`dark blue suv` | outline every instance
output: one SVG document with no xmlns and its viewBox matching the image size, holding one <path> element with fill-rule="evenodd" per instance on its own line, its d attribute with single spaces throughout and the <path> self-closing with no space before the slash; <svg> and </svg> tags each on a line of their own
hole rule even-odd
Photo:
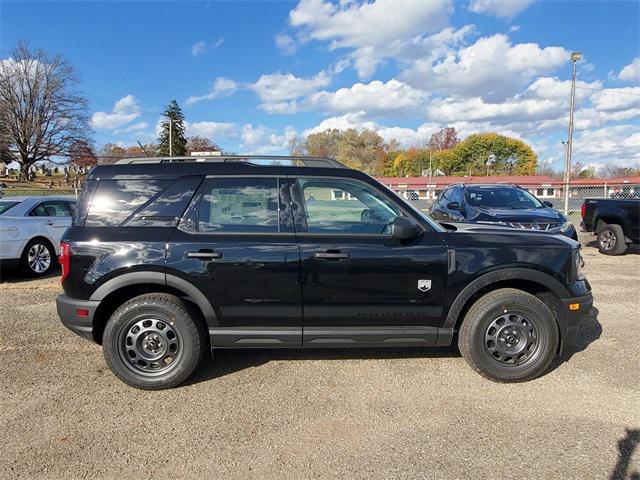
<svg viewBox="0 0 640 480">
<path fill-rule="evenodd" d="M 433 219 L 440 221 L 480 223 L 498 225 L 519 229 L 541 231 L 552 233 L 558 233 L 577 240 L 577 234 L 574 226 L 565 216 L 553 208 L 551 202 L 541 201 L 520 186 L 501 184 L 478 184 L 472 185 L 456 184 L 445 188 L 429 211 Z"/>
</svg>

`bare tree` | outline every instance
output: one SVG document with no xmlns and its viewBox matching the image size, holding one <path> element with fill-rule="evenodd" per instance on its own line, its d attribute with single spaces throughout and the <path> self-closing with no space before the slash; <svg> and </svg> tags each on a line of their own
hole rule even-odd
<svg viewBox="0 0 640 480">
<path fill-rule="evenodd" d="M 455 147 L 460 141 L 457 135 L 456 129 L 453 127 L 446 127 L 437 132 L 432 134 L 427 145 L 431 150 L 435 150 L 440 151 L 450 149 Z"/>
<path fill-rule="evenodd" d="M 27 180 L 30 167 L 37 162 L 66 153 L 74 143 L 80 141 L 89 142 L 91 132 L 86 99 L 81 96 L 77 89 L 79 82 L 75 69 L 61 56 L 51 56 L 42 50 L 31 50 L 26 42 L 20 42 L 10 51 L 10 57 L 0 61 L 0 138 L 5 138 L 9 148 L 20 168 L 20 177 Z"/>
<path fill-rule="evenodd" d="M 88 142 L 81 140 L 77 140 L 70 146 L 69 155 L 71 163 L 77 166 L 86 168 L 95 166 L 97 163 L 97 157 L 93 148 Z"/>
<path fill-rule="evenodd" d="M 194 152 L 202 152 L 221 151 L 221 148 L 216 144 L 207 138 L 199 136 L 193 136 L 187 138 L 186 149 L 186 154 L 187 156 Z"/>
</svg>

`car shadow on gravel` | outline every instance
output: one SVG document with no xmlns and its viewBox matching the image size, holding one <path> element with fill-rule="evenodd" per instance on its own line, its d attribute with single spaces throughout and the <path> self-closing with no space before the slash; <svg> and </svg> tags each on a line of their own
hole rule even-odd
<svg viewBox="0 0 640 480">
<path fill-rule="evenodd" d="M 22 271 L 22 268 L 5 266 L 0 265 L 0 283 L 18 283 L 34 281 L 34 280 L 51 279 L 60 276 L 61 270 L 59 266 L 55 265 L 50 273 L 47 275 L 39 277 L 32 277 Z"/>
<path fill-rule="evenodd" d="M 570 360 L 575 354 L 584 350 L 601 336 L 602 332 L 602 326 L 598 319 L 599 310 L 593 306 L 589 313 L 581 323 L 578 329 L 568 338 L 563 347 L 563 351 L 561 356 L 556 357 L 547 373 L 549 373 Z"/>
<path fill-rule="evenodd" d="M 239 371 L 264 365 L 271 361 L 283 360 L 288 361 L 305 360 L 352 360 L 422 358 L 453 358 L 461 356 L 455 340 L 449 347 L 399 348 L 326 349 L 274 349 L 218 350 L 214 351 L 215 361 L 207 354 L 204 363 L 185 384 L 195 384 L 222 377 Z M 599 338 L 602 332 L 602 327 L 598 319 L 598 309 L 593 307 L 580 326 L 579 330 L 565 343 L 562 356 L 557 357 L 547 373 L 549 373 L 571 359 L 573 355 L 584 350 L 593 342 Z"/>
<path fill-rule="evenodd" d="M 258 367 L 272 361 L 283 360 L 287 361 L 308 360 L 370 360 L 421 358 L 448 358 L 461 357 L 456 345 L 446 347 L 400 348 L 369 348 L 347 349 L 274 349 L 218 350 L 214 351 L 215 360 L 208 354 L 202 364 L 186 384 L 194 384 L 218 378 L 249 368 Z"/>
</svg>

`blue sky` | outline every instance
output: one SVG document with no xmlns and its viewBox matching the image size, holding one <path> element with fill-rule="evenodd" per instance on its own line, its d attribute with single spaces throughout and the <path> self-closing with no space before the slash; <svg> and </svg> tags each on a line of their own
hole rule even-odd
<svg viewBox="0 0 640 480">
<path fill-rule="evenodd" d="M 375 128 L 386 140 L 395 139 L 407 146 L 420 144 L 441 127 L 454 125 L 463 137 L 475 132 L 490 131 L 516 136 L 532 145 L 541 159 L 560 168 L 567 131 L 570 69 L 569 55 L 572 50 L 582 50 L 585 59 L 579 63 L 574 158 L 584 164 L 637 165 L 640 161 L 640 2 L 606 2 L 511 0 L 403 0 L 351 1 L 303 0 L 299 1 L 223 2 L 0 2 L 0 58 L 6 58 L 17 39 L 27 39 L 31 45 L 64 55 L 78 70 L 91 107 L 96 144 L 148 142 L 155 138 L 161 108 L 174 97 L 182 106 L 188 122 L 188 134 L 208 136 L 228 151 L 248 153 L 286 153 L 289 138 L 332 127 Z"/>
</svg>

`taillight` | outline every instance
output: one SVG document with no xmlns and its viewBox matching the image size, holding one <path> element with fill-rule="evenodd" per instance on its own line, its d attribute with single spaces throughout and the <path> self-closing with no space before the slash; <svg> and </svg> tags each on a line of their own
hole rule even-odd
<svg viewBox="0 0 640 480">
<path fill-rule="evenodd" d="M 583 203 L 581 207 L 581 216 L 584 220 L 586 209 L 586 203 Z"/>
<path fill-rule="evenodd" d="M 59 262 L 62 268 L 61 283 L 65 280 L 69 272 L 69 267 L 70 245 L 65 242 L 60 242 L 60 251 Z"/>
</svg>

